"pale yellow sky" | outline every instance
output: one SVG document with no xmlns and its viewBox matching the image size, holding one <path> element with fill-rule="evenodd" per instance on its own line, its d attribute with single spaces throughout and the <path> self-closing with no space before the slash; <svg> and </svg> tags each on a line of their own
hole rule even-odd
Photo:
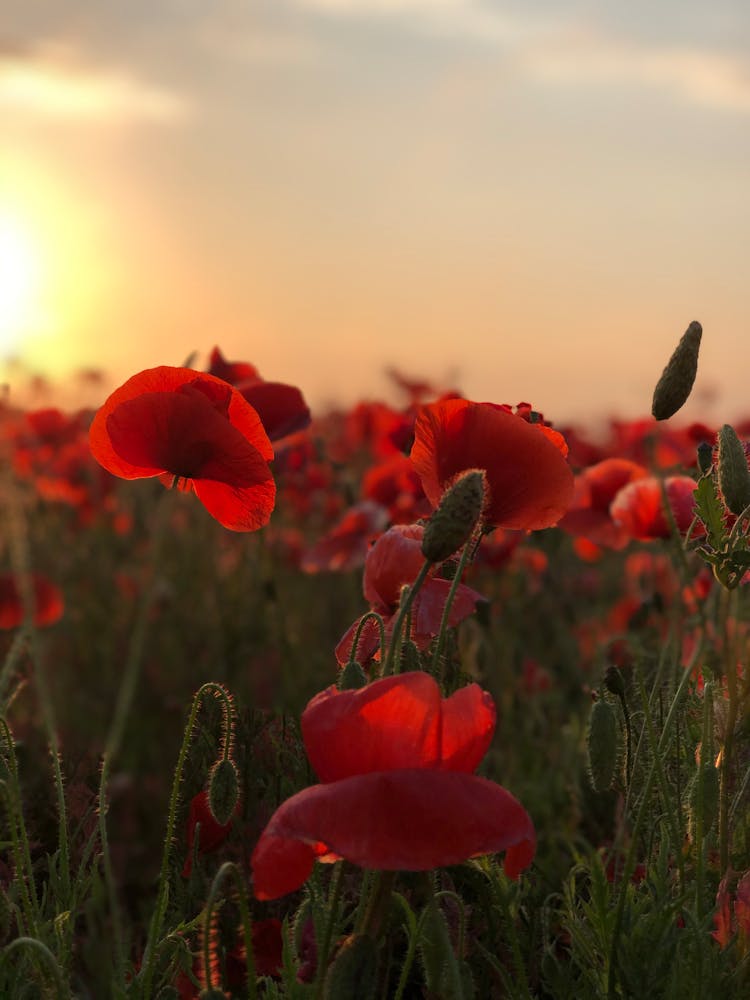
<svg viewBox="0 0 750 1000">
<path fill-rule="evenodd" d="M 202 362 L 215 343 L 230 357 L 255 362 L 266 377 L 298 383 L 314 406 L 387 393 L 386 366 L 460 387 L 470 398 L 530 402 L 558 421 L 607 412 L 630 415 L 648 412 L 653 386 L 679 337 L 693 318 L 705 325 L 696 396 L 684 415 L 732 419 L 744 411 L 750 356 L 747 262 L 750 258 L 750 15 L 741 0 L 618 4 L 461 0 L 241 0 L 55 4 L 12 1 L 0 51 L 0 350 L 56 374 L 102 366 L 114 382 L 153 364 L 179 364 L 195 349 Z"/>
</svg>

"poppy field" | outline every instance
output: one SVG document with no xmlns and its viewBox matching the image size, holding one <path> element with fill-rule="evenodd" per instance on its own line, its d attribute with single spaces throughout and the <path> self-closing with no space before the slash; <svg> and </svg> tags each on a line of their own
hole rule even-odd
<svg viewBox="0 0 750 1000">
<path fill-rule="evenodd" d="M 446 998 L 576 998 L 740 998 L 750 995 L 750 712 L 748 583 L 750 568 L 750 419 L 716 427 L 680 419 L 696 376 L 702 327 L 692 322 L 668 360 L 642 418 L 568 427 L 543 402 L 477 401 L 392 371 L 396 402 L 364 401 L 346 410 L 311 413 L 302 387 L 264 379 L 250 361 L 229 361 L 216 346 L 204 365 L 138 370 L 93 410 L 64 412 L 53 405 L 2 408 L 4 544 L 0 581 L 0 786 L 3 822 L 0 861 L 0 996 L 11 998 Z"/>
</svg>

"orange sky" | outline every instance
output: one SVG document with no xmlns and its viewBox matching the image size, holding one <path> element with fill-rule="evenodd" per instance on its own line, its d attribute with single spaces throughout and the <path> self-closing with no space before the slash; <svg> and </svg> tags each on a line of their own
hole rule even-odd
<svg viewBox="0 0 750 1000">
<path fill-rule="evenodd" d="M 112 381 L 157 364 L 180 364 L 195 349 L 201 364 L 215 343 L 230 357 L 255 362 L 265 377 L 298 383 L 314 406 L 387 393 L 386 365 L 461 388 L 469 398 L 531 403 L 558 421 L 606 412 L 647 413 L 654 384 L 688 322 L 698 318 L 705 328 L 696 397 L 684 414 L 733 419 L 744 411 L 749 354 L 747 262 L 750 258 L 750 14 L 737 2 L 602 5 L 444 0 L 231 0 L 103 5 L 10 2 L 9 26 L 0 45 L 0 349 L 56 376 L 83 366 L 105 368 Z M 13 305 L 13 241 L 23 236 L 35 259 L 24 308 Z"/>
</svg>

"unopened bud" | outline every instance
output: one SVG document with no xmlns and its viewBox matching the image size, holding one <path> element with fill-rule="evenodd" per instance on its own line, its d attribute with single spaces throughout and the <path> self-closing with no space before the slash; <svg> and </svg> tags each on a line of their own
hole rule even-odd
<svg viewBox="0 0 750 1000">
<path fill-rule="evenodd" d="M 350 690 L 359 689 L 367 685 L 367 678 L 360 664 L 354 660 L 350 660 L 345 665 L 340 674 L 338 686 L 340 690 Z"/>
<path fill-rule="evenodd" d="M 485 496 L 485 471 L 476 469 L 465 472 L 444 494 L 437 508 L 425 528 L 421 548 L 423 555 L 431 562 L 441 562 L 450 557 L 468 541 L 481 514 Z"/>
<path fill-rule="evenodd" d="M 605 699 L 601 698 L 593 704 L 589 722 L 588 743 L 589 771 L 593 788 L 598 792 L 605 791 L 612 787 L 617 759 L 618 743 L 617 720 L 612 707 Z"/>
<path fill-rule="evenodd" d="M 230 821 L 236 808 L 239 797 L 239 788 L 237 772 L 234 762 L 229 757 L 218 761 L 210 772 L 208 794 L 208 801 L 211 814 L 218 824 L 224 826 Z"/>
<path fill-rule="evenodd" d="M 718 433 L 718 470 L 719 486 L 727 509 L 736 515 L 740 515 L 750 504 L 750 474 L 745 450 L 734 429 L 726 423 Z"/>
<path fill-rule="evenodd" d="M 692 321 L 681 339 L 664 370 L 655 388 L 652 403 L 652 413 L 655 419 L 662 420 L 669 418 L 681 408 L 688 398 L 696 377 L 699 350 L 702 333 L 701 323 Z"/>
<path fill-rule="evenodd" d="M 625 697 L 625 686 L 622 674 L 616 666 L 612 665 L 605 670 L 604 683 L 608 691 L 622 699 Z"/>
</svg>

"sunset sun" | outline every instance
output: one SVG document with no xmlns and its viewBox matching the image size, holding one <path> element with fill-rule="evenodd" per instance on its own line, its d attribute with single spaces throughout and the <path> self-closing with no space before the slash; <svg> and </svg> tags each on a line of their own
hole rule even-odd
<svg viewBox="0 0 750 1000">
<path fill-rule="evenodd" d="M 0 354 L 7 355 L 20 347 L 24 337 L 33 325 L 38 306 L 42 274 L 41 253 L 35 244 L 31 231 L 26 228 L 20 220 L 3 212 L 0 216 Z"/>
</svg>

